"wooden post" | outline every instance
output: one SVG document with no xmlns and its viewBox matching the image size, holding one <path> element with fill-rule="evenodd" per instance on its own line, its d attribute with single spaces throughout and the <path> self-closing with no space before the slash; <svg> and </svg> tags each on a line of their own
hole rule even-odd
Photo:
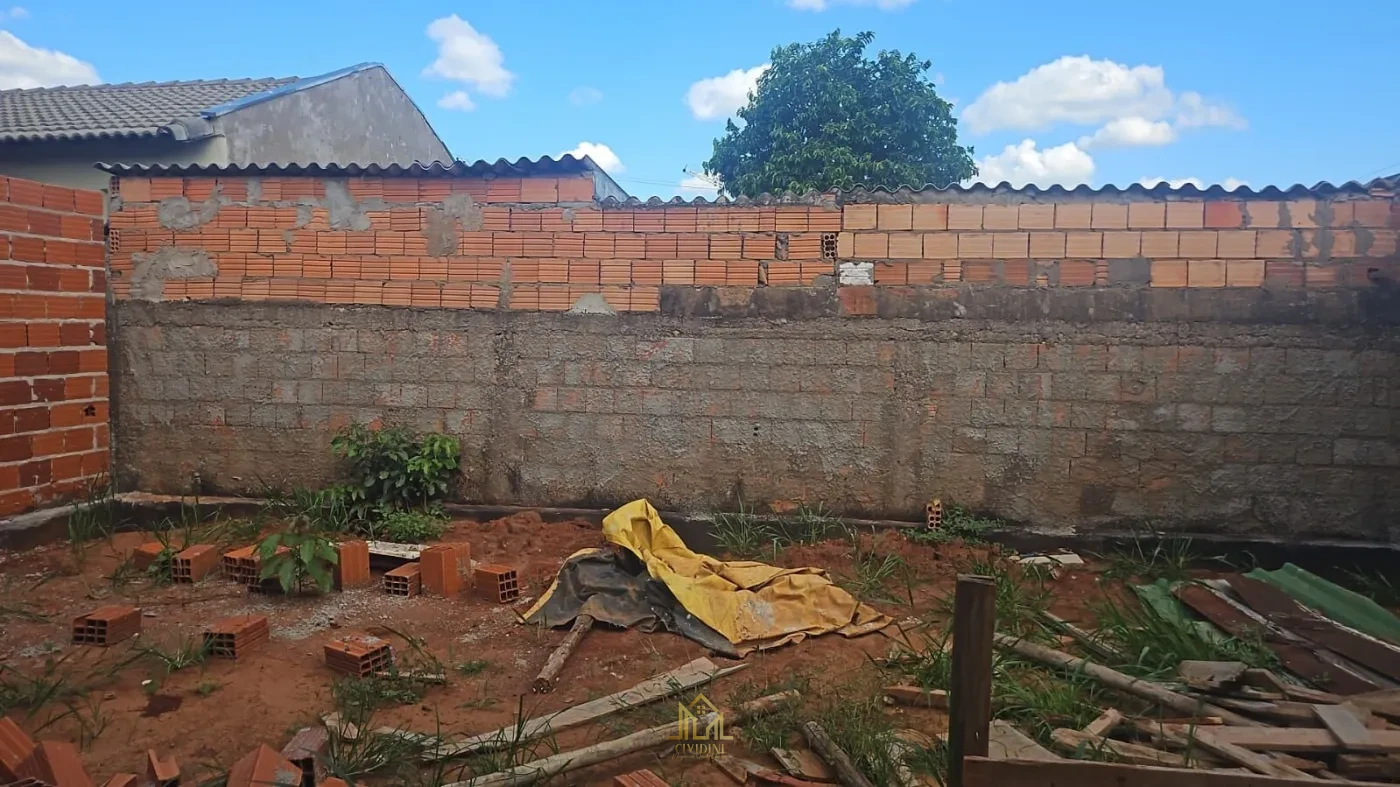
<svg viewBox="0 0 1400 787">
<path fill-rule="evenodd" d="M 989 577 L 959 574 L 956 587 L 953 625 L 952 678 L 949 702 L 948 787 L 962 787 L 963 758 L 969 756 L 986 757 L 988 753 L 991 706 L 993 643 L 995 627 L 995 580 Z"/>
</svg>

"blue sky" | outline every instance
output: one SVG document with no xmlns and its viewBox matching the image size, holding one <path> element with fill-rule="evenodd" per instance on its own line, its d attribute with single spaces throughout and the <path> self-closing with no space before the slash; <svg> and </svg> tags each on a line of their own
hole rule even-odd
<svg viewBox="0 0 1400 787">
<path fill-rule="evenodd" d="M 1 17 L 0 88 L 91 80 L 111 82 L 252 76 L 311 76 L 365 60 L 384 63 L 424 111 L 457 157 L 467 159 L 551 155 L 586 147 L 630 193 L 641 196 L 682 194 L 683 168 L 699 169 L 733 107 L 776 45 L 815 39 L 834 29 L 875 32 L 875 47 L 913 51 L 930 61 L 941 94 L 957 104 L 962 144 L 972 144 L 986 178 L 1014 182 L 1124 184 L 1155 178 L 1263 185 L 1367 178 L 1400 171 L 1400 93 L 1388 35 L 1400 28 L 1400 2 L 1367 0 L 1321 5 L 1290 0 L 1179 0 L 1173 3 L 980 0 L 648 0 L 468 2 L 308 2 L 248 0 L 216 7 L 186 2 L 113 3 L 106 0 L 31 0 Z"/>
</svg>

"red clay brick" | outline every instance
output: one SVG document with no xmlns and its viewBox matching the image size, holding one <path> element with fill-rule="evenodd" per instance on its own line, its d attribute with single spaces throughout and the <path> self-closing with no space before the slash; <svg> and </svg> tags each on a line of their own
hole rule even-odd
<svg viewBox="0 0 1400 787">
<path fill-rule="evenodd" d="M 193 583 L 201 581 L 218 568 L 220 556 L 215 547 L 209 544 L 198 544 L 189 547 L 176 554 L 172 561 L 172 578 L 175 583 Z"/>
<path fill-rule="evenodd" d="M 270 785 L 300 785 L 302 781 L 302 770 L 265 744 L 260 744 L 257 748 L 236 762 L 230 770 L 226 782 L 226 787 L 266 787 Z"/>
<path fill-rule="evenodd" d="M 283 748 L 281 755 L 301 770 L 303 777 L 302 785 L 315 784 L 318 777 L 325 773 L 324 759 L 329 743 L 329 733 L 325 726 L 317 725 L 300 729 Z"/>
<path fill-rule="evenodd" d="M 73 644 L 93 644 L 103 646 L 115 644 L 139 633 L 141 628 L 141 610 L 135 607 L 116 605 L 108 605 L 81 616 L 76 617 L 73 622 Z"/>
<path fill-rule="evenodd" d="M 520 593 L 517 575 L 515 569 L 501 564 L 480 564 L 475 567 L 473 578 L 474 593 L 480 598 L 498 603 L 508 603 L 518 598 Z"/>
<path fill-rule="evenodd" d="M 35 749 L 35 742 L 9 717 L 0 716 L 0 781 L 12 781 L 19 778 L 19 768 L 28 759 Z"/>
<path fill-rule="evenodd" d="M 161 758 L 155 750 L 147 749 L 147 775 L 149 782 L 158 787 L 178 787 L 180 776 L 180 769 L 177 762 L 173 756 Z"/>
<path fill-rule="evenodd" d="M 238 659 L 247 651 L 259 645 L 269 637 L 269 628 L 266 616 L 246 615 L 226 618 L 211 625 L 204 633 L 204 644 L 209 655 L 222 658 Z"/>
<path fill-rule="evenodd" d="M 1204 227 L 1210 229 L 1237 229 L 1242 227 L 1244 219 L 1243 203 L 1234 201 L 1211 201 L 1205 203 L 1204 214 Z"/>
<path fill-rule="evenodd" d="M 461 589 L 461 566 L 470 564 L 470 545 L 466 542 L 455 542 L 435 545 L 423 550 L 420 555 L 419 561 L 421 568 L 421 583 L 423 592 L 430 595 L 449 597 L 455 597 Z"/>
<path fill-rule="evenodd" d="M 118 773 L 110 777 L 103 783 L 103 787 L 141 787 L 141 778 L 135 774 L 125 773 Z"/>
<path fill-rule="evenodd" d="M 668 783 L 663 780 L 648 768 L 614 776 L 613 787 L 669 787 Z"/>
<path fill-rule="evenodd" d="M 394 663 L 393 649 L 389 643 L 377 637 L 369 635 L 351 635 L 333 640 L 324 646 L 324 655 L 327 666 L 333 670 L 354 677 L 367 677 L 376 672 L 388 670 Z"/>
<path fill-rule="evenodd" d="M 422 591 L 421 568 L 420 564 L 416 562 L 411 562 L 385 573 L 383 581 L 385 591 L 389 594 L 409 597 L 419 595 Z"/>
<path fill-rule="evenodd" d="M 362 540 L 354 540 L 341 543 L 337 545 L 338 560 L 333 572 L 334 587 L 339 590 L 367 585 L 372 581 L 370 570 L 368 544 Z"/>
<path fill-rule="evenodd" d="M 56 787 L 93 787 L 94 783 L 85 769 L 77 747 L 70 743 L 50 740 L 40 741 L 20 768 L 20 776 L 35 779 Z"/>
</svg>

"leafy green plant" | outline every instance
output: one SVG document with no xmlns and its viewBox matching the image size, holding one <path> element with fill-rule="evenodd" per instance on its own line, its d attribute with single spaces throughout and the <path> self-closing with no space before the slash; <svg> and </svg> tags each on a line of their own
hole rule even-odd
<svg viewBox="0 0 1400 787">
<path fill-rule="evenodd" d="M 264 502 L 261 513 L 267 518 L 281 521 L 291 529 L 301 532 L 317 532 L 342 533 L 352 529 L 354 517 L 351 510 L 351 489 L 345 484 L 317 490 L 296 486 L 286 493 L 264 483 Z"/>
<path fill-rule="evenodd" d="M 916 543 L 927 544 L 941 544 L 961 541 L 970 544 L 982 544 L 988 532 L 1006 525 L 1003 521 L 993 518 L 978 516 L 967 509 L 955 504 L 945 504 L 941 526 L 936 529 L 923 527 L 911 528 L 905 531 L 906 538 Z"/>
<path fill-rule="evenodd" d="M 420 543 L 440 537 L 446 528 L 446 517 L 437 511 L 407 510 L 397 510 L 381 508 L 376 513 L 372 522 L 365 527 L 366 534 L 373 538 L 398 543 Z"/>
<path fill-rule="evenodd" d="M 1272 668 L 1277 666 L 1276 656 L 1257 639 L 1220 636 L 1216 638 L 1205 636 L 1188 620 L 1175 620 L 1156 614 L 1145 606 L 1132 601 L 1120 603 L 1110 598 L 1094 609 L 1097 622 L 1096 637 L 1129 660 L 1112 666 L 1126 673 L 1143 677 L 1162 678 L 1174 674 L 1180 662 L 1187 660 L 1214 661 L 1239 661 L 1256 668 Z"/>
<path fill-rule="evenodd" d="M 347 493 L 349 510 L 360 519 L 368 518 L 376 507 L 395 509 L 424 506 L 447 493 L 450 479 L 460 466 L 460 443 L 456 438 L 441 434 L 418 435 L 399 428 L 372 429 L 356 423 L 341 431 L 332 441 L 332 451 L 348 463 L 351 479 Z"/>
<path fill-rule="evenodd" d="M 258 545 L 261 564 L 261 579 L 276 578 L 284 594 L 302 590 L 307 579 L 311 579 L 318 591 L 325 592 L 333 585 L 332 569 L 338 562 L 338 554 L 333 543 L 328 539 L 317 534 L 286 531 L 270 535 Z"/>
<path fill-rule="evenodd" d="M 717 512 L 711 515 L 713 526 L 712 531 L 717 545 L 721 551 L 736 557 L 752 559 L 762 554 L 763 550 L 776 542 L 782 536 L 775 528 L 759 519 L 754 509 L 746 507 L 744 502 L 741 498 L 738 503 L 738 510 L 734 512 Z"/>
</svg>

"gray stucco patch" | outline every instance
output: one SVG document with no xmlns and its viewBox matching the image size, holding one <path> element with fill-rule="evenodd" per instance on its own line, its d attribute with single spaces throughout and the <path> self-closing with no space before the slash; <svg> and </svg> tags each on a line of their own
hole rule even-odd
<svg viewBox="0 0 1400 787">
<path fill-rule="evenodd" d="M 192 229 L 206 224 L 214 219 L 218 211 L 218 201 L 213 199 L 194 204 L 184 196 L 163 199 L 158 206 L 158 219 L 162 227 L 175 230 Z"/>
<path fill-rule="evenodd" d="M 371 223 L 365 211 L 349 192 L 347 181 L 343 179 L 331 179 L 325 181 L 325 205 L 329 213 L 330 226 L 334 229 L 345 229 L 361 231 L 371 229 Z"/>
<path fill-rule="evenodd" d="M 163 297 L 164 281 L 215 276 L 218 271 L 217 266 L 204 250 L 175 247 L 164 247 L 153 253 L 133 253 L 133 271 L 130 294 L 133 299 L 139 300 L 158 301 Z"/>
</svg>

